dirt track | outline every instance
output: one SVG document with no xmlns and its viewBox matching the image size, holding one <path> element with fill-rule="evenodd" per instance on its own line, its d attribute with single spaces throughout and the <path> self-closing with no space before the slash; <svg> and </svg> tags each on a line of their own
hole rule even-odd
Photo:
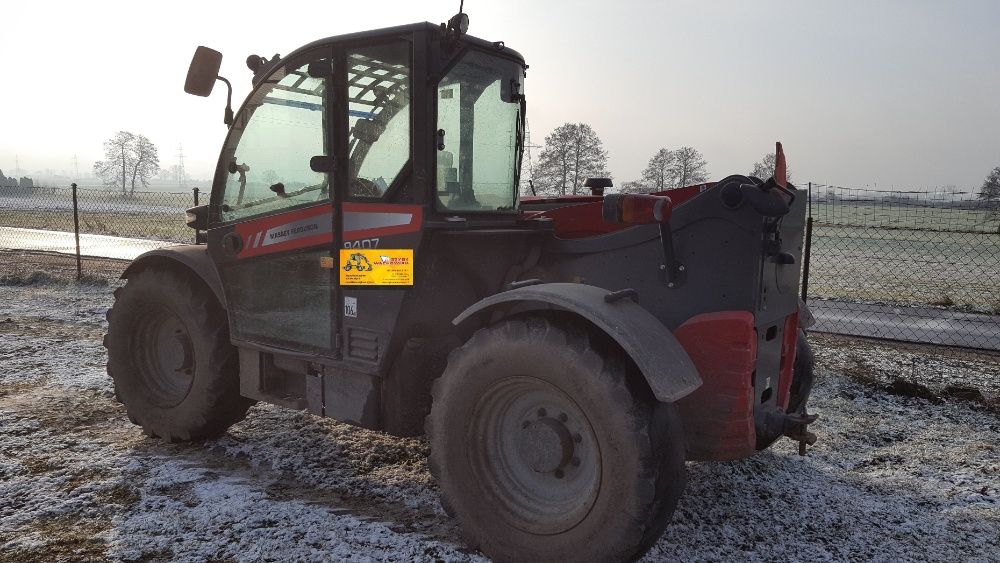
<svg viewBox="0 0 1000 563">
<path fill-rule="evenodd" d="M 259 405 L 224 438 L 200 444 L 168 444 L 147 438 L 126 419 L 103 370 L 103 312 L 110 300 L 108 287 L 44 284 L 19 287 L 0 286 L 0 561 L 216 559 L 387 560 L 466 560 L 481 557 L 462 543 L 456 524 L 441 511 L 426 465 L 426 442 L 396 439 L 295 412 Z M 808 456 L 800 459 L 789 442 L 744 462 L 689 464 L 689 486 L 669 529 L 647 558 L 651 560 L 846 560 L 851 559 L 996 560 L 1000 543 L 1000 418 L 983 407 L 967 402 L 938 403 L 890 395 L 863 383 L 833 358 L 854 357 L 845 364 L 857 370 L 866 349 L 817 341 L 824 368 L 812 408 L 823 417 L 816 428 L 821 440 Z M 869 364 L 886 376 L 893 365 L 881 349 Z M 971 376 L 988 368 L 968 359 L 962 366 Z"/>
</svg>

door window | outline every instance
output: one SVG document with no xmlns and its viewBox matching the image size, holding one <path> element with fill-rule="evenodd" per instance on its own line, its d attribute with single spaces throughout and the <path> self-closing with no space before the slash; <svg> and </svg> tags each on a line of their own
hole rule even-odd
<svg viewBox="0 0 1000 563">
<path fill-rule="evenodd" d="M 326 173 L 313 172 L 310 167 L 311 157 L 326 155 L 325 126 L 327 120 L 326 79 L 309 77 L 306 65 L 295 69 L 276 72 L 248 101 L 246 110 L 234 125 L 226 148 L 229 159 L 225 162 L 227 178 L 220 204 L 222 221 L 231 221 L 268 213 L 297 205 L 328 199 L 329 185 Z"/>
<path fill-rule="evenodd" d="M 490 212 L 515 209 L 517 204 L 516 192 L 523 137 L 523 68 L 516 63 L 476 51 L 470 51 L 439 81 L 437 108 L 438 145 L 437 168 L 437 206 L 439 210 L 470 212 Z"/>
<path fill-rule="evenodd" d="M 348 194 L 352 199 L 369 200 L 381 199 L 405 167 L 410 158 L 411 121 L 410 88 L 410 47 L 408 41 L 352 50 L 347 53 L 347 82 L 349 102 L 349 147 L 350 161 Z"/>
</svg>

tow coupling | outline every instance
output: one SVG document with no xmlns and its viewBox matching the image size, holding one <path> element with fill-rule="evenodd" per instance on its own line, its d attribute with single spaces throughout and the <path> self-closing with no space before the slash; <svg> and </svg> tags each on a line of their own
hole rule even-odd
<svg viewBox="0 0 1000 563">
<path fill-rule="evenodd" d="M 804 407 L 801 413 L 797 413 L 785 414 L 784 435 L 799 443 L 798 452 L 800 456 L 805 456 L 807 445 L 814 445 L 817 439 L 816 435 L 808 430 L 808 425 L 816 421 L 820 416 L 815 414 L 809 414 Z"/>
</svg>

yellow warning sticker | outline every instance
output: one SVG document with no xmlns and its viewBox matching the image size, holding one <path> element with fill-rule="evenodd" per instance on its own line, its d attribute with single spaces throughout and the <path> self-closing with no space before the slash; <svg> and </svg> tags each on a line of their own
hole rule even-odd
<svg viewBox="0 0 1000 563">
<path fill-rule="evenodd" d="M 340 284 L 346 286 L 364 286 L 369 285 L 376 286 L 413 285 L 413 249 L 359 249 L 340 249 Z"/>
</svg>

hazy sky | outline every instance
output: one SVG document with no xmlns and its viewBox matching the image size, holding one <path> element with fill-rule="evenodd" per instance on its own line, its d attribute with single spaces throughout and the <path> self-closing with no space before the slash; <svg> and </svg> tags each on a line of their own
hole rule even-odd
<svg viewBox="0 0 1000 563">
<path fill-rule="evenodd" d="M 616 182 L 636 179 L 656 148 L 692 145 L 706 154 L 712 178 L 743 172 L 782 139 L 794 178 L 842 185 L 890 187 L 979 186 L 990 169 L 1000 164 L 1000 1 L 687 2 L 466 0 L 473 36 L 502 41 L 524 54 L 530 66 L 526 85 L 532 141 L 539 144 L 553 128 L 567 121 L 589 121 L 605 142 Z M 146 134 L 160 149 L 162 167 L 175 164 L 178 144 L 183 143 L 187 169 L 193 177 L 210 177 L 226 129 L 222 123 L 225 90 L 220 83 L 209 100 L 184 94 L 182 85 L 194 47 L 205 44 L 225 53 L 222 74 L 233 82 L 235 107 L 249 91 L 250 73 L 243 62 L 248 54 L 285 54 L 315 38 L 418 21 L 443 22 L 458 9 L 458 1 L 295 2 L 221 2 L 174 0 L 170 2 L 64 2 L 7 0 L 1 10 L 0 54 L 5 68 L 0 96 L 0 169 L 11 175 L 16 153 L 22 170 L 73 170 L 74 153 L 84 171 L 102 156 L 102 142 L 120 129 Z"/>
</svg>

